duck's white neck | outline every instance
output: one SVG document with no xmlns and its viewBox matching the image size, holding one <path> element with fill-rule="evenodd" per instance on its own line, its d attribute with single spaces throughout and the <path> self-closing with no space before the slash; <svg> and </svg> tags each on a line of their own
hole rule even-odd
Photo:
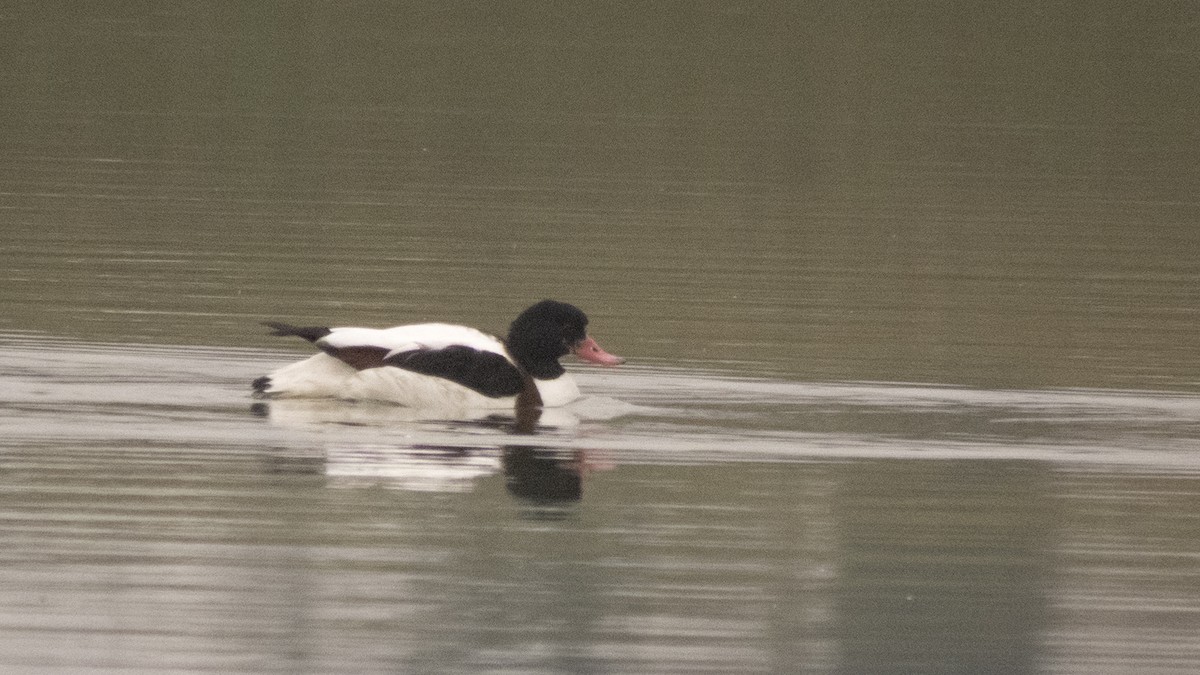
<svg viewBox="0 0 1200 675">
<path fill-rule="evenodd" d="M 565 405 L 579 398 L 580 392 L 574 379 L 569 373 L 564 373 L 555 379 L 545 380 L 534 378 L 534 382 L 537 388 L 544 407 L 557 407 Z"/>
</svg>

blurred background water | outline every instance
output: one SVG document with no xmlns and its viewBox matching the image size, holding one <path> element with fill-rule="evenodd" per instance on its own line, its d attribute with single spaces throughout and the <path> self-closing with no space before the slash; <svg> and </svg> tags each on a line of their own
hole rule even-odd
<svg viewBox="0 0 1200 675">
<path fill-rule="evenodd" d="M 1022 2 L 986 7 L 944 2 L 394 3 L 15 3 L 0 10 L 0 391 L 6 410 L 0 447 L 1 664 L 14 668 L 264 671 L 791 672 L 1191 672 L 1200 667 L 1200 577 L 1197 573 L 1200 309 L 1199 12 L 1191 3 Z M 517 311 L 543 296 L 568 300 L 588 311 L 596 337 L 631 366 L 579 373 L 588 400 L 524 438 L 495 425 L 409 419 L 397 411 L 344 404 L 250 407 L 247 380 L 298 355 L 265 335 L 260 320 L 373 325 L 449 319 L 501 332 Z"/>
</svg>

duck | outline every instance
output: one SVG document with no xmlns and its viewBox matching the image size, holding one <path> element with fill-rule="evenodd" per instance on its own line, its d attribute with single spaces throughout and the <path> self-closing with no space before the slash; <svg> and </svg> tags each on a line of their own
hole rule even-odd
<svg viewBox="0 0 1200 675">
<path fill-rule="evenodd" d="M 320 350 L 307 359 L 281 367 L 251 382 L 255 398 L 314 398 L 381 401 L 418 409 L 457 410 L 551 408 L 565 406 L 581 397 L 575 381 L 559 361 L 570 353 L 584 362 L 605 366 L 620 366 L 626 359 L 606 352 L 587 332 L 588 319 L 585 313 L 570 303 L 544 299 L 523 310 L 510 325 L 505 339 L 471 327 L 446 323 L 420 323 L 386 328 L 299 326 L 278 322 L 265 322 L 275 336 L 303 338 Z"/>
</svg>

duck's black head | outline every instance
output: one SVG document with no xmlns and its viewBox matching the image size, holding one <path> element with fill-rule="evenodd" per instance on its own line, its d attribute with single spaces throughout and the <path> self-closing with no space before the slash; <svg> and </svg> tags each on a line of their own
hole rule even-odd
<svg viewBox="0 0 1200 675">
<path fill-rule="evenodd" d="M 543 300 L 524 310 L 511 324 L 507 339 L 507 346 L 512 355 L 526 372 L 539 379 L 552 379 L 566 372 L 557 360 L 570 353 L 574 353 L 582 359 L 605 365 L 617 365 L 625 360 L 603 351 L 587 334 L 588 317 L 574 305 L 552 300 Z"/>
</svg>

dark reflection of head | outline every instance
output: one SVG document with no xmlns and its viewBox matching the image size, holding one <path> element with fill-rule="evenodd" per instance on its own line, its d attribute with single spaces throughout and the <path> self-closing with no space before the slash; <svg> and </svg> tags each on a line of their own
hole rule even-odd
<svg viewBox="0 0 1200 675">
<path fill-rule="evenodd" d="M 547 518 L 560 517 L 564 514 L 545 507 L 565 506 L 578 502 L 582 499 L 582 477 L 577 456 L 556 449 L 542 446 L 514 444 L 502 446 L 501 462 L 508 493 L 535 508 L 534 516 Z M 454 427 L 486 428 L 506 431 L 513 436 L 535 436 L 538 432 L 542 409 L 535 406 L 516 406 L 514 416 L 499 414 L 476 420 L 449 423 Z"/>
<path fill-rule="evenodd" d="M 508 445 L 503 448 L 502 463 L 507 489 L 513 496 L 539 507 L 565 505 L 580 501 L 582 497 L 582 477 L 577 463 L 559 452 L 549 448 L 523 445 Z M 515 435 L 532 435 L 536 433 L 542 409 L 532 406 L 517 406 L 516 411 L 516 420 L 511 432 Z"/>
<path fill-rule="evenodd" d="M 525 446 L 506 446 L 503 450 L 502 463 L 507 489 L 513 496 L 540 506 L 565 504 L 580 501 L 582 497 L 582 478 L 575 463 L 554 450 Z"/>
</svg>

